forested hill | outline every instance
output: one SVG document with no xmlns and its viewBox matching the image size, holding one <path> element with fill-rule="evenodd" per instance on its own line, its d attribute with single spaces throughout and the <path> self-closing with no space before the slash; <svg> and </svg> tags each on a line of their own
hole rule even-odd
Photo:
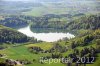
<svg viewBox="0 0 100 66">
<path fill-rule="evenodd" d="M 73 21 L 68 24 L 67 23 L 67 28 L 71 30 L 75 30 L 84 29 L 88 30 L 86 29 L 93 29 L 91 30 L 99 29 L 100 27 L 100 14 L 96 14 L 98 15 L 87 15 L 83 16 L 78 19 L 73 20 Z"/>
<path fill-rule="evenodd" d="M 36 27 L 35 28 L 41 27 L 39 28 L 48 28 L 59 29 L 63 29 L 66 31 L 70 30 L 68 31 L 76 30 L 87 29 L 85 30 L 89 29 L 92 30 L 100 28 L 100 14 L 95 14 L 97 15 L 83 15 L 79 17 L 71 17 L 71 20 L 70 21 L 66 20 L 67 21 L 62 20 L 63 17 L 57 18 L 51 18 L 46 20 L 48 21 L 44 20 L 41 21 L 40 19 L 36 21 L 38 22 L 33 22 L 32 26 L 30 27 L 32 28 Z"/>
<path fill-rule="evenodd" d="M 68 14 L 64 14 L 63 16 L 59 15 L 56 15 L 56 17 L 52 17 L 51 15 L 46 15 L 42 17 L 38 17 L 26 16 L 22 15 L 24 16 L 15 16 L 17 15 L 13 16 L 8 16 L 4 17 L 0 20 L 0 24 L 4 25 L 5 26 L 13 28 L 11 27 L 15 28 L 17 27 L 28 26 L 26 25 L 31 24 L 31 29 L 34 28 L 48 28 L 52 29 L 50 28 L 55 29 L 65 29 L 63 30 L 68 31 L 69 29 L 69 31 L 73 30 L 88 29 L 93 29 L 91 30 L 100 28 L 100 14 L 92 15 L 88 15 L 74 16 L 70 16 L 70 20 L 68 20 L 69 18 Z"/>
<path fill-rule="evenodd" d="M 0 25 L 0 43 L 19 43 L 28 42 L 29 40 L 27 36 L 19 32 L 18 32 L 15 30 L 11 28 L 10 28 Z"/>
</svg>

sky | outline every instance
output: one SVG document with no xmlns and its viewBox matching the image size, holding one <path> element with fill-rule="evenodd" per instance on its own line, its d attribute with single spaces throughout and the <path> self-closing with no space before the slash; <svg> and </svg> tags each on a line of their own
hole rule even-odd
<svg viewBox="0 0 100 66">
<path fill-rule="evenodd" d="M 31 0 L 4 0 L 7 1 L 33 1 Z"/>
<path fill-rule="evenodd" d="M 40 2 L 43 1 L 41 2 L 45 1 L 43 2 L 49 1 L 53 2 L 60 1 L 65 1 L 63 0 L 1 0 L 4 1 L 24 1 L 22 2 L 29 1 L 36 2 Z"/>
<path fill-rule="evenodd" d="M 29 1 L 36 2 L 46 2 L 51 1 L 49 2 L 54 2 L 67 1 L 100 1 L 100 0 L 0 0 L 3 1 L 21 1 L 26 2 L 24 1 L 31 2 Z"/>
</svg>

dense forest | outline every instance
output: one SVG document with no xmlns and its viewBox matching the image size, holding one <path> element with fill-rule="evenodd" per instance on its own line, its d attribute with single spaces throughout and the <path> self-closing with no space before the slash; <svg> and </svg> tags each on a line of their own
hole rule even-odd
<svg viewBox="0 0 100 66">
<path fill-rule="evenodd" d="M 68 30 L 72 30 L 87 29 L 95 29 L 100 28 L 100 20 L 99 22 L 100 18 L 100 14 L 94 15 L 90 15 L 78 14 L 74 15 L 66 14 L 59 15 L 50 14 L 46 15 L 42 16 L 44 17 L 39 17 L 25 16 L 24 15 L 16 16 L 18 15 L 14 16 L 0 16 L 3 18 L 0 20 L 0 24 L 4 25 L 5 26 L 14 28 L 23 27 L 29 25 L 31 26 L 31 30 L 33 28 L 43 28 L 58 29 L 63 29 L 67 31 Z M 82 17 L 77 17 L 80 16 Z"/>
<path fill-rule="evenodd" d="M 1 16 L 0 23 L 1 24 L 8 27 L 15 28 L 17 28 L 20 27 L 18 28 L 23 27 L 28 25 L 27 20 L 24 19 L 18 16 L 12 16 L 14 15 L 10 16 Z"/>
<path fill-rule="evenodd" d="M 14 29 L 0 25 L 0 43 L 6 43 L 10 44 L 19 43 L 32 42 L 37 42 L 37 40 L 33 38 L 28 37 L 25 35 L 19 32 Z"/>
<path fill-rule="evenodd" d="M 73 30 L 77 29 L 75 30 L 83 29 L 87 29 L 85 30 L 89 29 L 92 30 L 100 28 L 100 14 L 96 14 L 98 15 L 91 15 L 87 16 L 87 15 L 80 17 L 80 18 L 73 21 L 68 24 L 68 28 L 72 30 L 75 29 Z"/>
<path fill-rule="evenodd" d="M 80 14 L 71 15 L 69 14 L 63 14 L 59 15 L 51 14 L 44 15 L 40 17 L 27 16 L 23 15 L 15 15 L 5 16 L 1 16 L 0 23 L 1 24 L 8 27 L 14 27 L 12 28 L 16 27 L 25 26 L 31 23 L 32 28 L 56 28 L 60 29 L 61 27 L 61 29 L 65 27 L 64 26 L 68 23 L 67 22 L 71 21 L 73 17 L 76 17 L 84 15 L 85 14 L 80 13 Z"/>
</svg>

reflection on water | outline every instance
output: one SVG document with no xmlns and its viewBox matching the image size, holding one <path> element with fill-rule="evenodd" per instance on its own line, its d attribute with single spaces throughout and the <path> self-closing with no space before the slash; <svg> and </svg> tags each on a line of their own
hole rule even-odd
<svg viewBox="0 0 100 66">
<path fill-rule="evenodd" d="M 40 40 L 48 42 L 52 42 L 57 41 L 61 39 L 66 38 L 66 37 L 70 39 L 70 38 L 74 38 L 75 36 L 69 33 L 59 33 L 55 32 L 55 33 L 50 32 L 48 33 L 35 33 L 31 31 L 29 26 L 26 27 L 18 29 L 18 31 L 30 37 L 33 37 L 37 39 L 38 40 Z"/>
</svg>

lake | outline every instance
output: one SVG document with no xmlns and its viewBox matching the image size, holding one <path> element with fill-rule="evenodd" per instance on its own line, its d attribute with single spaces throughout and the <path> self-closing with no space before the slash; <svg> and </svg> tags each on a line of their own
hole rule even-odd
<svg viewBox="0 0 100 66">
<path fill-rule="evenodd" d="M 52 32 L 44 33 L 46 32 L 42 33 L 44 32 L 40 33 L 36 33 L 32 31 L 31 32 L 30 26 L 26 26 L 28 27 L 25 27 L 18 29 L 18 31 L 28 36 L 29 37 L 33 37 L 37 39 L 38 40 L 44 41 L 47 42 L 53 42 L 57 41 L 61 39 L 68 38 L 68 39 L 76 37 L 74 35 L 68 32 L 69 33 L 58 32 L 60 33 L 56 32 Z"/>
</svg>

